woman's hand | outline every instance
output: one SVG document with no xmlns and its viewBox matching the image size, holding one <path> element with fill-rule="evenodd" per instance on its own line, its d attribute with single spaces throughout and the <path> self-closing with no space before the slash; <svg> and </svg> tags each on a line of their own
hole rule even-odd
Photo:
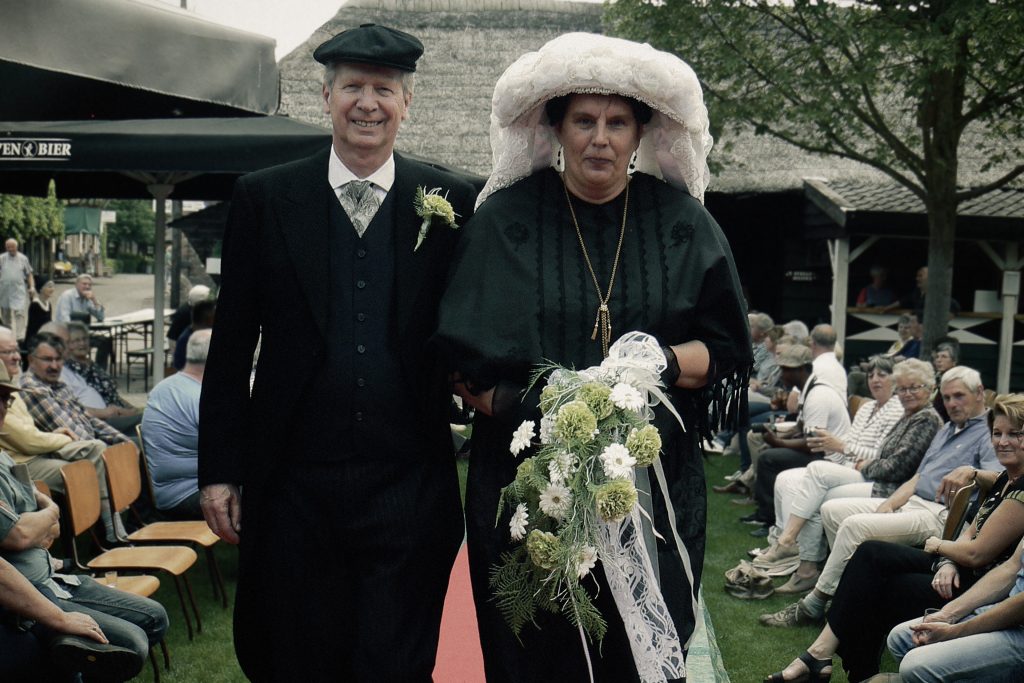
<svg viewBox="0 0 1024 683">
<path fill-rule="evenodd" d="M 932 588 L 944 599 L 949 600 L 953 598 L 955 589 L 959 589 L 960 586 L 959 573 L 956 565 L 952 563 L 947 563 L 940 566 L 936 572 L 932 582 Z M 942 612 L 928 616 L 933 619 Z M 949 617 L 944 617 L 943 620 L 949 621 Z"/>
<path fill-rule="evenodd" d="M 924 551 L 930 554 L 938 554 L 939 551 L 939 547 L 944 540 L 937 536 L 931 536 L 926 541 L 924 545 Z"/>
</svg>

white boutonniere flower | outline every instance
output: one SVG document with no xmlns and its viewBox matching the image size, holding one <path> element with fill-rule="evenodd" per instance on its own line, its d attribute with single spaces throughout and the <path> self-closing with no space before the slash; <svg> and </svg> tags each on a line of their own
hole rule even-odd
<svg viewBox="0 0 1024 683">
<path fill-rule="evenodd" d="M 434 188 L 428 191 L 423 186 L 417 188 L 414 200 L 414 205 L 417 215 L 423 219 L 414 248 L 416 252 L 428 235 L 431 226 L 435 218 L 440 220 L 443 224 L 452 229 L 456 229 L 459 227 L 455 220 L 457 216 L 451 204 L 446 197 L 441 195 L 441 188 Z"/>
</svg>

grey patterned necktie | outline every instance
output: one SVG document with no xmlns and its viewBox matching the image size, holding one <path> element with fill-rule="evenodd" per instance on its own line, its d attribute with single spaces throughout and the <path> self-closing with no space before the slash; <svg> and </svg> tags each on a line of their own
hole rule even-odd
<svg viewBox="0 0 1024 683">
<path fill-rule="evenodd" d="M 342 186 L 339 198 L 340 202 L 361 238 L 378 210 L 381 202 L 373 188 L 373 184 L 368 181 L 351 181 Z"/>
</svg>

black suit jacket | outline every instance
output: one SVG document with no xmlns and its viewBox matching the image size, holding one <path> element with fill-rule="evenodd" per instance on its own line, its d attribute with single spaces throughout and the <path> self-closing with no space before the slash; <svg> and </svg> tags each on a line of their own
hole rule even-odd
<svg viewBox="0 0 1024 683">
<path fill-rule="evenodd" d="M 289 457 L 288 444 L 296 435 L 289 430 L 295 411 L 321 411 L 325 421 L 336 415 L 336 406 L 302 405 L 303 388 L 318 369 L 331 340 L 327 338 L 329 201 L 336 201 L 328 187 L 329 148 L 312 157 L 243 176 L 236 184 L 222 250 L 222 281 L 216 320 L 202 388 L 199 434 L 199 484 L 230 483 L 245 485 L 248 500 L 260 489 L 276 464 Z M 395 251 L 394 307 L 398 352 L 406 382 L 394 391 L 411 393 L 418 414 L 399 419 L 418 419 L 429 436 L 422 457 L 447 457 L 452 452 L 447 417 L 450 395 L 444 373 L 426 342 L 436 327 L 437 308 L 459 231 L 435 225 L 417 252 L 413 249 L 421 222 L 412 205 L 417 186 L 446 191 L 463 225 L 472 212 L 475 190 L 471 185 L 453 175 L 395 154 L 393 229 Z M 262 339 L 255 381 L 250 395 L 251 360 L 262 331 Z"/>
</svg>

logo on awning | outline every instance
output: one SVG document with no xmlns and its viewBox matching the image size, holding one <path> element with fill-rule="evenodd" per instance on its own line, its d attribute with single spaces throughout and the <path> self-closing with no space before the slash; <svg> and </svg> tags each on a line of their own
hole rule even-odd
<svg viewBox="0 0 1024 683">
<path fill-rule="evenodd" d="M 71 153 L 71 140 L 64 138 L 5 138 L 0 140 L 0 162 L 5 161 L 65 161 L 70 159 Z"/>
</svg>

